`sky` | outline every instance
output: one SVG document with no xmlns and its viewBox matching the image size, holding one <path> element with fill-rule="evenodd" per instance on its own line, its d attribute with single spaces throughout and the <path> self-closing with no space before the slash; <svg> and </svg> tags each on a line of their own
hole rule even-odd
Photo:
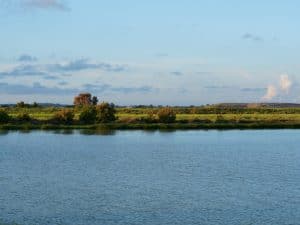
<svg viewBox="0 0 300 225">
<path fill-rule="evenodd" d="M 131 0 L 0 0 L 0 104 L 13 103 L 20 101 L 31 102 L 72 103 L 74 96 L 81 92 L 89 92 L 98 97 L 100 101 L 108 101 L 120 105 L 154 104 L 169 105 L 197 105 L 227 102 L 285 102 L 300 103 L 300 31 L 299 27 L 300 15 L 300 0 L 253 0 L 249 1 L 231 0 L 153 0 L 149 1 Z"/>
</svg>

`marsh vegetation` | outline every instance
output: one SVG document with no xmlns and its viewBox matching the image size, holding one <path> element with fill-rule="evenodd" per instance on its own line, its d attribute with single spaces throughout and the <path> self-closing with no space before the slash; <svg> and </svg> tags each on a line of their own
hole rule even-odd
<svg viewBox="0 0 300 225">
<path fill-rule="evenodd" d="M 20 102 L 15 105 L 5 106 L 0 107 L 0 126 L 4 129 L 23 127 L 32 128 L 47 128 L 51 129 L 64 127 L 75 128 L 92 128 L 102 126 L 121 129 L 138 128 L 146 129 L 155 128 L 180 128 L 184 129 L 195 128 L 195 129 L 202 128 L 208 129 L 213 128 L 296 128 L 300 127 L 300 108 L 260 106 L 260 105 L 253 107 L 253 105 L 244 107 L 223 105 L 189 106 L 188 107 L 152 106 L 138 106 L 126 107 L 116 106 L 112 103 L 104 102 L 98 103 L 98 98 L 88 93 L 84 93 L 74 97 L 74 105 L 68 106 L 44 106 L 36 103 L 30 104 Z"/>
</svg>

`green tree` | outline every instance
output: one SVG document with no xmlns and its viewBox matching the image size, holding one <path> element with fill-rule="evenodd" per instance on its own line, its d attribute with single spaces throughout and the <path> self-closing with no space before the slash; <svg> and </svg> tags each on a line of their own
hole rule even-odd
<svg viewBox="0 0 300 225">
<path fill-rule="evenodd" d="M 168 107 L 164 107 L 164 108 L 159 109 L 157 113 L 158 118 L 160 122 L 165 123 L 171 123 L 175 122 L 176 118 L 176 114 L 174 110 L 172 108 Z"/>
<path fill-rule="evenodd" d="M 86 124 L 96 123 L 94 122 L 96 122 L 97 114 L 96 108 L 93 106 L 87 106 L 85 107 L 84 107 L 79 116 L 80 123 L 81 122 L 82 122 Z"/>
<path fill-rule="evenodd" d="M 96 107 L 97 113 L 97 121 L 100 122 L 104 123 L 108 122 L 112 122 L 116 120 L 116 115 L 115 117 L 116 112 L 114 104 L 110 103 L 112 104 L 106 102 L 102 102 L 101 104 Z"/>
<path fill-rule="evenodd" d="M 156 111 L 151 109 L 147 110 L 147 115 L 144 119 L 143 117 L 143 120 L 148 123 L 152 123 L 157 122 L 156 113 Z"/>
<path fill-rule="evenodd" d="M 19 101 L 16 105 L 16 107 L 22 108 L 26 107 L 26 105 L 22 100 L 20 103 Z"/>
<path fill-rule="evenodd" d="M 92 99 L 92 104 L 96 106 L 98 102 L 98 98 L 95 96 L 93 96 Z"/>
<path fill-rule="evenodd" d="M 59 111 L 55 114 L 53 119 L 57 122 L 65 124 L 71 124 L 73 122 L 74 118 L 74 114 L 73 110 L 63 109 Z"/>
<path fill-rule="evenodd" d="M 0 123 L 8 123 L 10 121 L 10 117 L 7 112 L 3 111 L 5 110 L 0 110 Z"/>
<path fill-rule="evenodd" d="M 80 94 L 74 98 L 74 105 L 77 106 L 88 106 L 92 104 L 92 95 L 89 93 L 82 93 Z"/>
<path fill-rule="evenodd" d="M 74 101 L 74 105 L 77 106 L 84 106 L 97 105 L 98 101 L 98 98 L 95 96 L 93 96 L 89 93 L 81 93 L 77 96 L 75 96 Z"/>
<path fill-rule="evenodd" d="M 27 122 L 31 121 L 31 118 L 29 114 L 27 113 L 21 113 L 17 116 L 17 120 L 21 122 Z"/>
</svg>

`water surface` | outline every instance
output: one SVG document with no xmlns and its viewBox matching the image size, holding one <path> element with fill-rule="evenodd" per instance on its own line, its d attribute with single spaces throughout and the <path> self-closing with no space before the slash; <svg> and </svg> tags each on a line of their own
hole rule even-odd
<svg viewBox="0 0 300 225">
<path fill-rule="evenodd" d="M 250 131 L 192 131 L 158 132 L 132 131 L 100 132 L 96 134 L 89 132 L 4 132 L 0 133 L 0 220 L 5 224 L 14 223 L 29 225 L 60 224 L 64 225 L 125 224 L 142 224 L 149 225 L 168 224 L 172 225 L 193 224 L 262 224 L 283 225 L 300 224 L 300 130 L 252 130 Z"/>
</svg>

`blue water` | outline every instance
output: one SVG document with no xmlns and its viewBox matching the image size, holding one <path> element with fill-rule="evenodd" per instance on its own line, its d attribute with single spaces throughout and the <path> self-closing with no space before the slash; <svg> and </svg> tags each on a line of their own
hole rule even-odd
<svg viewBox="0 0 300 225">
<path fill-rule="evenodd" d="M 244 224 L 285 225 L 300 224 L 300 130 L 254 130 L 250 131 L 187 131 L 163 132 L 126 131 L 90 133 L 70 132 L 32 132 L 26 133 L 16 132 L 0 133 L 0 224 L 43 225 L 48 224 L 77 225 L 104 224 L 102 225 L 129 224 L 157 225 L 222 224 L 239 225 Z"/>
</svg>

